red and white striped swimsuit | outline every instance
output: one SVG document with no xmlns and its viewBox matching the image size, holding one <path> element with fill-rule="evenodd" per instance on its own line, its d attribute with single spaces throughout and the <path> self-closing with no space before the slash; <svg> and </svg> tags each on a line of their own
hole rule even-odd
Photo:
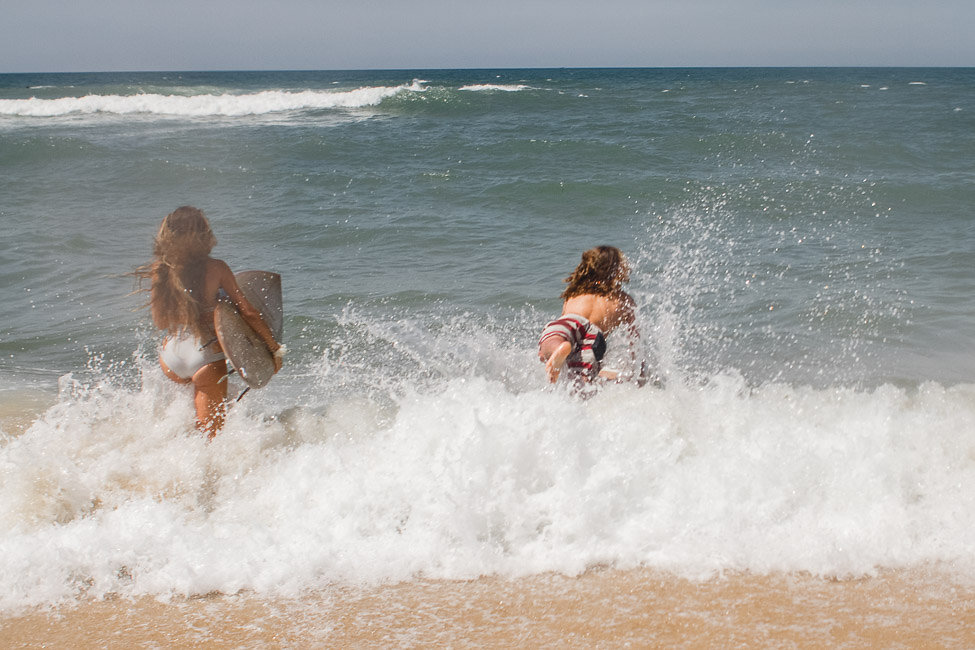
<svg viewBox="0 0 975 650">
<path fill-rule="evenodd" d="M 604 336 L 601 330 L 587 319 L 577 314 L 570 313 L 548 323 L 541 334 L 539 345 L 554 337 L 570 342 L 572 350 L 566 361 L 566 366 L 571 370 L 592 379 L 598 375 L 601 366 L 600 362 L 605 352 L 606 346 Z"/>
</svg>

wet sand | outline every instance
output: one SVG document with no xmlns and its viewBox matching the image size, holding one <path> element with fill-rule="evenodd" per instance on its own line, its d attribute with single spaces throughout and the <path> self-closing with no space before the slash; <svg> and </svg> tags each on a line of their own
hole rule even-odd
<svg viewBox="0 0 975 650">
<path fill-rule="evenodd" d="M 548 575 L 511 580 L 489 577 L 471 581 L 419 581 L 361 589 L 334 587 L 294 600 L 268 600 L 249 595 L 219 595 L 171 601 L 112 599 L 80 603 L 54 611 L 37 611 L 4 618 L 0 624 L 0 646 L 5 647 L 298 647 L 411 647 L 415 646 L 522 647 L 850 647 L 975 648 L 975 585 L 954 583 L 935 571 L 885 572 L 875 577 L 831 581 L 806 575 L 727 575 L 700 582 L 681 579 L 657 571 L 600 569 L 575 577 Z"/>
<path fill-rule="evenodd" d="M 0 391 L 0 431 L 12 436 L 18 436 L 25 432 L 40 415 L 55 402 L 56 395 L 51 393 L 38 390 L 25 389 L 4 392 Z"/>
</svg>

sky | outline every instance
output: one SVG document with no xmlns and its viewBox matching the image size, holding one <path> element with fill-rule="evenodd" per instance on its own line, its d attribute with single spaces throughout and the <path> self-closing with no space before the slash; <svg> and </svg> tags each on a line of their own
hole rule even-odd
<svg viewBox="0 0 975 650">
<path fill-rule="evenodd" d="M 202 70 L 499 68 L 544 67 L 819 66 L 975 66 L 975 0 L 480 0 L 81 0 L 2 0 L 0 7 L 0 73 L 31 72 Z"/>
</svg>

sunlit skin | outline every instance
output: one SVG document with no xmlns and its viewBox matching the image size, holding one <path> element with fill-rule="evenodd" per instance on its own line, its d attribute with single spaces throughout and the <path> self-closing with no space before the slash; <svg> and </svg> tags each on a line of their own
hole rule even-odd
<svg viewBox="0 0 975 650">
<path fill-rule="evenodd" d="M 562 314 L 577 314 L 586 318 L 607 335 L 622 324 L 632 325 L 635 319 L 634 312 L 635 303 L 629 295 L 621 291 L 613 296 L 600 296 L 589 294 L 579 295 L 564 301 Z M 550 339 L 539 348 L 539 358 L 545 365 L 546 377 L 553 383 L 557 381 L 566 360 L 571 353 L 572 347 L 568 341 L 561 341 Z M 608 379 L 616 379 L 616 372 L 605 370 L 600 372 L 600 377 Z"/>
<path fill-rule="evenodd" d="M 194 389 L 194 402 L 198 428 L 207 434 L 208 439 L 212 439 L 223 426 L 225 413 L 224 404 L 227 397 L 227 367 L 225 359 L 211 363 L 198 370 L 189 380 L 181 378 L 171 371 L 160 358 L 160 366 L 167 377 L 181 384 L 193 383 Z M 219 291 L 223 289 L 245 320 L 265 343 L 272 353 L 280 348 L 257 309 L 250 304 L 240 289 L 229 266 L 220 259 L 210 258 L 206 261 L 204 281 L 204 292 L 201 298 L 202 310 L 211 320 Z M 164 321 L 153 305 L 153 318 L 158 327 Z M 282 358 L 276 354 L 273 358 L 276 373 L 282 366 Z"/>
<path fill-rule="evenodd" d="M 635 303 L 631 296 L 621 289 L 621 285 L 629 279 L 629 269 L 620 252 L 612 247 L 599 247 L 583 253 L 583 261 L 568 280 L 570 284 L 565 293 L 573 293 L 564 299 L 561 315 L 576 314 L 585 318 L 607 335 L 621 325 L 633 325 L 635 318 Z M 548 339 L 539 347 L 539 360 L 545 364 L 546 377 L 553 383 L 558 380 L 561 370 L 572 351 L 571 342 Z M 572 285 L 577 276 L 587 273 L 592 276 L 594 272 L 590 269 L 596 267 L 602 262 L 602 273 L 595 282 L 589 277 L 589 283 L 603 288 L 602 293 L 574 293 Z M 614 380 L 618 373 L 605 370 L 600 372 L 600 377 Z"/>
</svg>

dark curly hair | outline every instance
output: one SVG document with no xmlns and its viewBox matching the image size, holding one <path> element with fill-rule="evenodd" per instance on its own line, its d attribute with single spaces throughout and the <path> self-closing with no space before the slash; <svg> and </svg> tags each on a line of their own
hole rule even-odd
<svg viewBox="0 0 975 650">
<path fill-rule="evenodd" d="M 629 280 L 630 268 L 622 252 L 618 248 L 611 246 L 598 246 L 585 251 L 582 255 L 581 261 L 572 274 L 565 279 L 567 286 L 560 297 L 564 300 L 580 295 L 589 294 L 604 296 L 609 296 L 622 292 L 622 285 Z"/>
</svg>

